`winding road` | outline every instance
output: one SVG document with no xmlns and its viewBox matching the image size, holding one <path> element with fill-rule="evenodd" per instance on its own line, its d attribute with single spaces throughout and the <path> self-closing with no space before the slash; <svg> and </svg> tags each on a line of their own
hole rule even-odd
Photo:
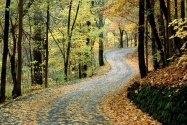
<svg viewBox="0 0 187 125">
<path fill-rule="evenodd" d="M 13 102 L 0 107 L 0 124 L 20 124 L 57 125 L 106 125 L 111 124 L 110 119 L 107 115 L 103 113 L 102 104 L 101 106 L 101 101 L 104 101 L 104 97 L 106 93 L 112 90 L 116 87 L 126 83 L 124 81 L 128 79 L 133 73 L 135 69 L 133 69 L 131 65 L 125 62 L 125 58 L 127 54 L 133 52 L 136 48 L 130 48 L 128 49 L 111 50 L 105 53 L 105 58 L 107 62 L 111 65 L 111 70 L 107 73 L 101 76 L 97 76 L 81 80 L 72 84 L 63 86 L 59 86 L 55 88 L 51 88 L 40 91 L 21 98 Z"/>
</svg>

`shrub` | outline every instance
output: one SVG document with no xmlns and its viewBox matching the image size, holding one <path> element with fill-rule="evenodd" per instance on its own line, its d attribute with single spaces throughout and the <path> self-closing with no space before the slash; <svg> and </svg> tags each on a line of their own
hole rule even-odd
<svg viewBox="0 0 187 125">
<path fill-rule="evenodd" d="M 143 111 L 150 114 L 151 115 L 160 122 L 164 124 L 175 125 L 185 125 L 187 122 L 187 85 L 177 86 L 170 86 L 160 85 L 158 86 L 154 85 L 154 86 L 148 83 L 143 85 L 141 85 L 137 82 L 133 83 L 128 89 L 128 93 L 127 95 L 130 100 L 139 108 Z"/>
</svg>

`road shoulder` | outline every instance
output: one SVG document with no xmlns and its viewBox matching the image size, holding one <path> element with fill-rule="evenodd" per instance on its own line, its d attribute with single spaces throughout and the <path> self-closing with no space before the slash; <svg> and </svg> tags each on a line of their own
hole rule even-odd
<svg viewBox="0 0 187 125">
<path fill-rule="evenodd" d="M 117 87 L 105 95 L 104 99 L 102 103 L 105 114 L 109 116 L 112 121 L 115 125 L 147 125 L 145 124 L 159 125 L 160 123 L 147 114 L 143 112 L 134 105 L 127 97 L 127 90 L 128 86 L 133 83 L 134 80 L 140 79 L 138 71 L 138 65 L 137 56 L 128 55 L 126 59 L 125 60 L 128 64 L 134 68 L 134 75 L 131 77 L 125 82 L 121 84 Z"/>
</svg>

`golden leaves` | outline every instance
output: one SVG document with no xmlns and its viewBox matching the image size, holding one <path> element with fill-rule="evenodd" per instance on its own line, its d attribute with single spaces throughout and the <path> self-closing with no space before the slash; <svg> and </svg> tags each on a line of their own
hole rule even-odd
<svg viewBox="0 0 187 125">
<path fill-rule="evenodd" d="M 104 103 L 103 102 L 104 110 L 108 116 L 109 115 L 112 120 L 113 121 L 115 125 L 147 125 L 151 124 L 154 125 L 159 125 L 160 123 L 155 120 L 147 114 L 142 112 L 142 111 L 135 106 L 126 96 L 126 87 L 122 89 L 121 89 L 119 93 L 114 96 L 110 97 L 106 97 L 108 98 L 106 102 L 106 99 Z"/>
</svg>

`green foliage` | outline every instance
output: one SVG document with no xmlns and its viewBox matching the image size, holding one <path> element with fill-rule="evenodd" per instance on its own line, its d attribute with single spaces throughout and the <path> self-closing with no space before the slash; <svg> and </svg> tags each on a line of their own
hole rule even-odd
<svg viewBox="0 0 187 125">
<path fill-rule="evenodd" d="M 132 100 L 137 106 L 139 108 L 143 111 L 148 113 L 151 115 L 160 122 L 164 124 L 175 125 L 185 125 L 187 122 L 187 95 L 186 97 L 187 91 L 187 85 L 177 86 L 176 87 L 172 86 L 168 86 L 162 85 L 158 86 L 154 86 L 150 84 L 147 84 L 141 85 L 137 82 L 136 82 L 128 88 L 128 95 L 127 93 L 128 98 Z"/>
</svg>

